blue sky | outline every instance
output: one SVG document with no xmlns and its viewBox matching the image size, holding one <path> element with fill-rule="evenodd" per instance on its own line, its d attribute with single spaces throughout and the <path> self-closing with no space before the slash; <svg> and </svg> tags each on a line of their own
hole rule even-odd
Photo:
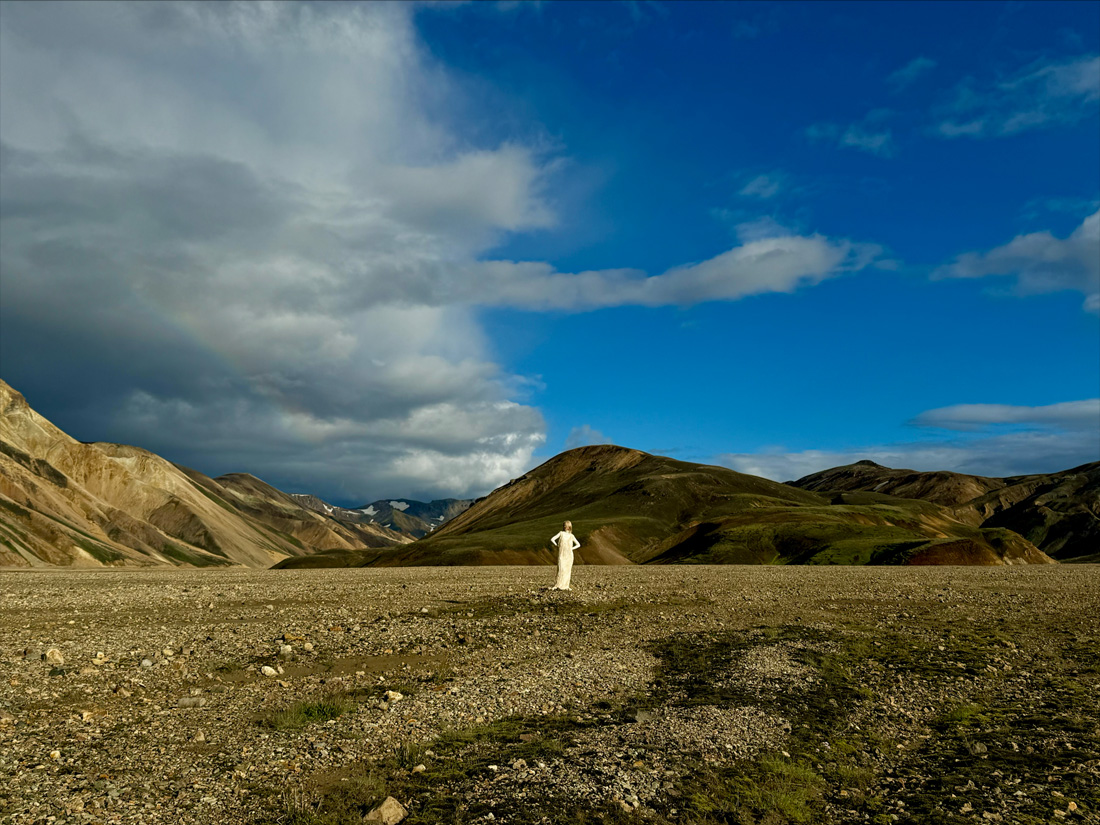
<svg viewBox="0 0 1100 825">
<path fill-rule="evenodd" d="M 383 496 L 480 495 L 571 445 L 608 442 L 785 479 L 866 457 L 894 466 L 1000 475 L 1057 470 L 1100 458 L 1100 3 L 486 3 L 467 4 L 3 4 L 0 14 L 0 375 L 74 437 L 132 442 L 212 474 L 247 470 L 283 488 L 353 505 Z"/>
</svg>

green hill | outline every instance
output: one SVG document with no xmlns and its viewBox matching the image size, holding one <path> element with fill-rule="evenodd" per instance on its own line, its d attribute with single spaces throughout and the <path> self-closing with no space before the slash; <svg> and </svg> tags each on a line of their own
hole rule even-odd
<svg viewBox="0 0 1100 825">
<path fill-rule="evenodd" d="M 850 564 L 956 563 L 967 564 L 1042 563 L 1051 561 L 1028 541 L 1008 530 L 988 530 L 957 520 L 945 507 L 926 501 L 863 493 L 828 496 L 719 467 L 689 463 L 614 446 L 593 446 L 567 451 L 497 490 L 425 538 L 404 546 L 341 553 L 341 561 L 355 556 L 361 566 L 418 565 L 551 564 L 556 556 L 548 541 L 568 518 L 582 544 L 576 555 L 577 564 L 675 563 Z M 322 554 L 285 563 L 295 567 L 332 563 Z"/>
<path fill-rule="evenodd" d="M 953 518 L 976 527 L 1008 529 L 1023 536 L 1053 558 L 1065 562 L 1100 562 L 1100 462 L 1094 462 L 1056 473 L 994 478 L 947 472 L 922 472 L 884 467 L 869 461 L 860 462 L 819 472 L 792 482 L 792 486 L 826 495 L 841 491 L 866 495 L 871 490 L 941 504 Z"/>
</svg>

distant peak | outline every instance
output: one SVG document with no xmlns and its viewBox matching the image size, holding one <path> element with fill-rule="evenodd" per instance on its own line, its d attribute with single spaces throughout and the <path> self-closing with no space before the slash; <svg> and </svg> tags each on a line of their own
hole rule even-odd
<svg viewBox="0 0 1100 825">
<path fill-rule="evenodd" d="M 872 467 L 882 469 L 887 469 L 887 468 L 873 461 L 867 460 L 861 460 L 856 462 L 851 466 L 861 466 Z"/>
</svg>

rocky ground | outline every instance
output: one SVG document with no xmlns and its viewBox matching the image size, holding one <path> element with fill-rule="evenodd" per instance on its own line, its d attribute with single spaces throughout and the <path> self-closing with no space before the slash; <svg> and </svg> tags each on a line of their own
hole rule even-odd
<svg viewBox="0 0 1100 825">
<path fill-rule="evenodd" d="M 280 571 L 209 570 L 0 572 L 0 823 L 288 823 L 292 825 L 356 822 L 389 795 L 408 807 L 407 823 L 465 823 L 1100 822 L 1100 569 L 1069 565 L 1003 568 L 577 567 L 573 593 L 547 593 L 551 567 Z"/>
</svg>

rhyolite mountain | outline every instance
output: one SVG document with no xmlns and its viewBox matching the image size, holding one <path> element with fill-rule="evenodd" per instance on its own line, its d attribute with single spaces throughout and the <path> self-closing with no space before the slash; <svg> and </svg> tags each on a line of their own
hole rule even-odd
<svg viewBox="0 0 1100 825">
<path fill-rule="evenodd" d="M 453 498 L 423 502 L 409 499 L 379 500 L 358 508 L 343 508 L 333 505 L 313 495 L 293 494 L 295 499 L 302 505 L 336 519 L 356 523 L 369 523 L 378 524 L 412 538 L 423 537 L 451 519 L 468 509 L 474 500 Z"/>
<path fill-rule="evenodd" d="M 1100 462 L 1093 462 L 1060 472 L 997 478 L 946 472 L 923 472 L 885 467 L 870 461 L 861 461 L 809 475 L 791 483 L 795 487 L 834 497 L 838 494 L 865 492 L 929 501 L 942 506 L 955 518 L 973 526 L 1008 528 L 1023 536 L 1055 559 L 1066 562 L 1100 562 Z"/>
<path fill-rule="evenodd" d="M 325 550 L 354 550 L 409 542 L 408 538 L 378 524 L 351 524 L 328 518 L 300 505 L 295 499 L 249 474 L 231 474 L 214 479 L 136 447 L 109 443 L 82 443 L 72 438 L 33 410 L 22 395 L 0 380 L 0 566 L 33 567 L 51 565 L 101 566 L 108 565 L 269 566 L 283 558 Z"/>
<path fill-rule="evenodd" d="M 378 565 L 536 564 L 553 562 L 555 553 L 547 541 L 568 518 L 582 544 L 575 557 L 579 564 L 680 563 L 953 564 L 1006 564 L 1049 563 L 1053 560 L 1011 529 L 979 527 L 957 519 L 948 509 L 931 501 L 860 492 L 851 500 L 837 500 L 815 492 L 718 467 L 685 462 L 616 446 L 602 445 L 569 450 L 498 489 L 426 537 L 408 545 L 290 559 L 278 565 L 285 568 L 333 564 Z"/>
</svg>

